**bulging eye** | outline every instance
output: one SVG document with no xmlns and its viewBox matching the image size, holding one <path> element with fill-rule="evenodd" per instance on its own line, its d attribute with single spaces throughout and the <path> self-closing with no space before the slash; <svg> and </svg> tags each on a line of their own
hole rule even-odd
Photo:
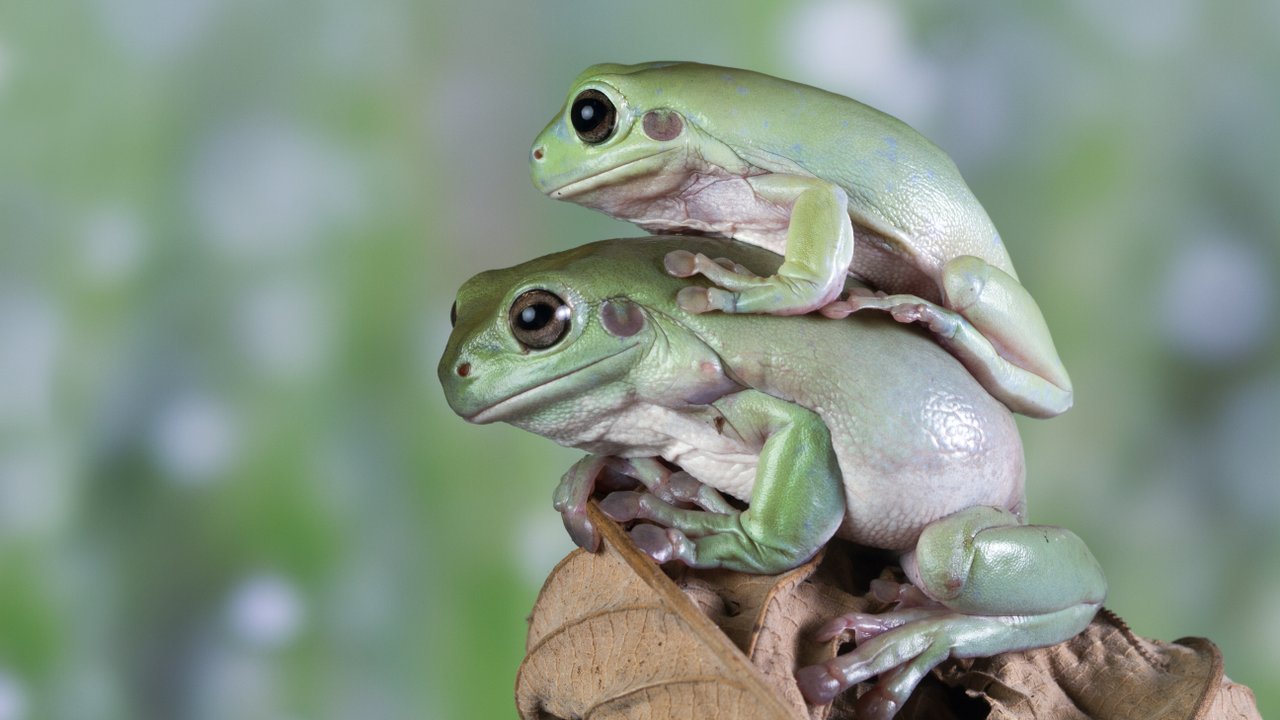
<svg viewBox="0 0 1280 720">
<path fill-rule="evenodd" d="M 513 336 L 524 346 L 531 349 L 544 349 L 553 346 L 563 338 L 569 329 L 571 309 L 559 296 L 544 290 L 536 289 L 520 294 L 513 303 L 509 312 L 509 323 Z"/>
<path fill-rule="evenodd" d="M 606 95 L 597 90 L 588 89 L 581 92 L 573 101 L 570 111 L 571 122 L 576 132 L 583 141 L 592 144 L 597 144 L 609 138 L 615 129 L 617 118 L 616 108 Z"/>
</svg>

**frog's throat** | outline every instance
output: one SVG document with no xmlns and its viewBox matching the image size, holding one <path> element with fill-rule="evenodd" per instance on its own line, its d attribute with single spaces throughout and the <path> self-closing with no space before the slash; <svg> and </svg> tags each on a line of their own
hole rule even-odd
<svg viewBox="0 0 1280 720">
<path fill-rule="evenodd" d="M 639 165 L 661 164 L 653 161 L 665 155 L 683 149 L 682 147 L 671 147 L 651 154 L 628 160 L 620 164 L 565 184 L 559 187 L 548 190 L 546 194 L 554 199 L 568 199 L 610 185 L 615 180 L 616 176 Z"/>
<path fill-rule="evenodd" d="M 600 364 L 623 355 L 640 346 L 639 342 L 624 347 L 620 350 L 559 374 L 534 386 L 518 391 L 468 416 L 463 416 L 466 421 L 477 424 L 483 424 L 502 419 L 505 412 L 513 407 L 518 412 L 520 405 L 529 402 L 536 402 L 546 390 L 564 380 Z"/>
</svg>

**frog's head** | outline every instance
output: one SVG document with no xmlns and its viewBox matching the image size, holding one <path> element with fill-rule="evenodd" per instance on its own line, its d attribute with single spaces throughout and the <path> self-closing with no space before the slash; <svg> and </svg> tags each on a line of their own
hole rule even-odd
<svg viewBox="0 0 1280 720">
<path fill-rule="evenodd" d="M 675 305 L 675 294 L 687 281 L 669 276 L 662 267 L 665 252 L 704 239 L 652 237 L 598 242 L 505 269 L 484 272 L 467 281 L 459 291 L 453 310 L 454 328 L 437 369 L 449 406 L 466 420 L 477 423 L 504 421 L 570 445 L 608 418 L 639 401 L 673 404 L 704 401 L 737 387 L 723 375 L 720 360 L 698 334 L 684 326 L 690 317 Z M 723 254 L 726 244 L 707 240 L 707 250 Z"/>
<path fill-rule="evenodd" d="M 666 196 L 674 191 L 685 178 L 686 153 L 697 130 L 677 104 L 684 93 L 674 91 L 680 82 L 679 69 L 687 63 L 647 63 L 636 65 L 603 64 L 590 67 L 574 81 L 564 106 L 534 141 L 530 158 L 533 183 L 543 192 L 557 199 L 564 199 L 610 212 L 611 205 L 623 205 L 637 198 Z"/>
</svg>

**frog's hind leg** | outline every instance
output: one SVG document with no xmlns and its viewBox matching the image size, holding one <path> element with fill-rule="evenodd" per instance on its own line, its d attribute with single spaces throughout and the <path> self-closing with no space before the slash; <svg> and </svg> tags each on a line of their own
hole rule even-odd
<svg viewBox="0 0 1280 720">
<path fill-rule="evenodd" d="M 1068 410 L 1074 397 L 1071 382 L 1054 346 L 1044 318 L 1033 298 L 1014 277 L 974 256 L 963 256 L 952 259 L 941 269 L 945 308 L 913 295 L 871 296 L 859 293 L 821 308 L 823 315 L 838 318 L 863 309 L 887 310 L 899 322 L 924 324 L 950 352 L 958 358 L 992 395 L 1014 411 L 1033 417 L 1052 417 Z"/>
<path fill-rule="evenodd" d="M 1057 527 L 1021 525 L 1013 513 L 998 508 L 973 507 L 932 523 L 923 532 L 914 550 L 903 557 L 903 566 L 909 578 L 931 601 L 918 606 L 904 607 L 874 616 L 855 614 L 829 623 L 819 635 L 828 638 L 852 629 L 859 642 L 856 649 L 822 664 L 808 667 L 796 673 L 802 694 L 813 704 L 825 704 L 850 686 L 879 675 L 876 687 L 859 700 L 860 717 L 888 719 L 900 709 L 924 675 L 947 658 L 979 657 L 1055 644 L 1076 635 L 1089 623 L 1105 598 L 1106 584 L 1096 560 L 1076 535 Z"/>
</svg>

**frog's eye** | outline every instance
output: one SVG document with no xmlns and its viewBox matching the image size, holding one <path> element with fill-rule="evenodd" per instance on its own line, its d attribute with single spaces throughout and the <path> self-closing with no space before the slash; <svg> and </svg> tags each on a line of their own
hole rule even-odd
<svg viewBox="0 0 1280 720">
<path fill-rule="evenodd" d="M 536 289 L 522 293 L 513 303 L 509 312 L 509 323 L 512 333 L 516 340 L 528 349 L 544 349 L 553 346 L 565 336 L 569 328 L 571 309 L 561 298 L 546 290 Z"/>
<path fill-rule="evenodd" d="M 590 144 L 597 144 L 609 139 L 616 125 L 617 115 L 615 106 L 603 92 L 592 89 L 583 90 L 574 100 L 570 110 L 570 120 L 576 132 L 583 141 Z"/>
</svg>

